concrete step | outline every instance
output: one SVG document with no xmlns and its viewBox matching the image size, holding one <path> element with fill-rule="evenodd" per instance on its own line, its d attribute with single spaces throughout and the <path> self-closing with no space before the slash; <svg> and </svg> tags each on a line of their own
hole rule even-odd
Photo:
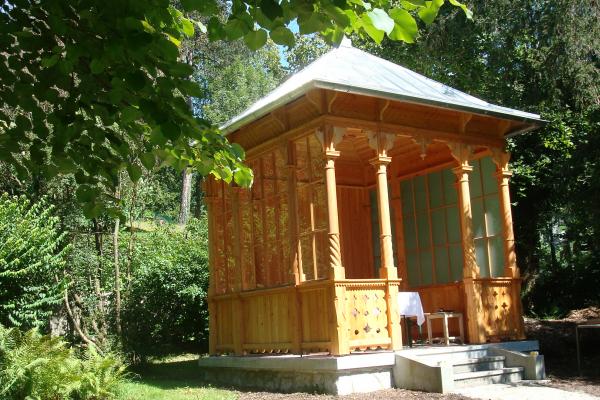
<svg viewBox="0 0 600 400">
<path fill-rule="evenodd" d="M 418 357 L 426 362 L 429 361 L 445 361 L 449 362 L 453 364 L 461 362 L 466 360 L 473 359 L 484 358 L 489 356 L 488 349 L 470 349 L 467 347 L 457 347 L 452 351 L 448 351 L 434 352 L 419 354 Z"/>
<path fill-rule="evenodd" d="M 487 371 L 480 371 L 460 373 L 454 375 L 454 387 L 459 388 L 484 385 L 500 383 L 509 383 L 521 381 L 523 378 L 524 367 L 513 367 L 511 368 L 504 368 Z"/>
<path fill-rule="evenodd" d="M 453 370 L 454 374 L 457 374 L 470 372 L 483 371 L 498 370 L 504 368 L 505 356 L 485 356 L 487 357 L 473 358 L 453 362 Z"/>
</svg>

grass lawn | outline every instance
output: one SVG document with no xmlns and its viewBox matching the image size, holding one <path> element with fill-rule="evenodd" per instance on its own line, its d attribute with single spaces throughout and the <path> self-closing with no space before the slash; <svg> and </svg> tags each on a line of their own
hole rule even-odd
<svg viewBox="0 0 600 400">
<path fill-rule="evenodd" d="M 235 400 L 238 396 L 236 392 L 220 389 L 212 388 L 202 382 L 198 378 L 199 373 L 196 361 L 198 356 L 189 355 L 173 358 L 157 362 L 153 362 L 148 365 L 133 371 L 134 375 L 132 380 L 121 387 L 118 400 L 197 400 L 201 399 L 212 400 Z"/>
</svg>

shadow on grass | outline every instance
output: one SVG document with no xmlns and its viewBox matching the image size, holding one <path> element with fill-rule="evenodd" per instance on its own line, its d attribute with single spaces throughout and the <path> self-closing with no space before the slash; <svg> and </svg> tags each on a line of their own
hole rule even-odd
<svg viewBox="0 0 600 400">
<path fill-rule="evenodd" d="M 179 361 L 170 361 L 158 363 L 151 363 L 140 366 L 133 367 L 129 370 L 134 374 L 134 381 L 141 382 L 148 385 L 163 389 L 194 388 L 214 387 L 201 379 L 201 373 L 196 359 Z"/>
</svg>

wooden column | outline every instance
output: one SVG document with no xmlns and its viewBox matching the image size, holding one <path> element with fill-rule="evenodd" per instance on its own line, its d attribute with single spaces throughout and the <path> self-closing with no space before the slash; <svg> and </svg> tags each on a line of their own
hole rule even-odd
<svg viewBox="0 0 600 400">
<path fill-rule="evenodd" d="M 521 286 L 520 273 L 517 265 L 511 206 L 510 198 L 509 181 L 512 174 L 509 168 L 510 153 L 504 151 L 498 148 L 491 148 L 492 158 L 497 167 L 498 193 L 500 206 L 500 210 L 502 217 L 504 238 L 503 242 L 504 258 L 505 263 L 504 268 L 504 276 L 514 278 L 512 284 L 513 288 L 511 298 L 514 306 L 512 312 L 514 316 L 513 320 L 515 325 L 517 339 L 524 339 L 525 335 L 521 296 Z"/>
<path fill-rule="evenodd" d="M 503 243 L 505 265 L 504 266 L 504 276 L 509 277 L 518 278 L 520 274 L 517 266 L 511 207 L 509 185 L 509 180 L 513 173 L 509 170 L 508 163 L 510 158 L 510 154 L 498 148 L 492 148 L 492 158 L 497 167 L 498 190 L 501 216 L 502 218 L 504 238 Z"/>
<path fill-rule="evenodd" d="M 369 133 L 370 138 L 369 143 L 377 152 L 377 156 L 369 162 L 375 167 L 377 191 L 378 219 L 380 234 L 380 248 L 381 258 L 379 274 L 379 279 L 393 280 L 397 280 L 398 276 L 397 269 L 394 264 L 390 209 L 387 176 L 387 166 L 391 163 L 391 158 L 387 155 L 387 151 L 393 146 L 394 136 L 382 133 Z M 392 349 L 402 349 L 402 341 L 401 330 L 397 308 L 397 300 L 399 287 L 397 283 L 391 284 L 388 282 L 386 289 L 386 296 L 388 323 L 387 327 L 392 343 Z"/>
<path fill-rule="evenodd" d="M 345 313 L 345 285 L 335 285 L 335 281 L 345 279 L 345 271 L 342 265 L 340 242 L 335 169 L 335 161 L 341 154 L 334 148 L 342 139 L 346 129 L 335 128 L 326 125 L 323 130 L 317 131 L 316 134 L 323 147 L 325 162 L 325 182 L 327 198 L 328 216 L 328 250 L 329 254 L 328 261 L 328 278 L 334 282 L 332 289 L 332 306 L 330 313 L 331 353 L 334 355 L 349 354 L 350 350 Z"/>
<path fill-rule="evenodd" d="M 243 355 L 243 345 L 244 327 L 243 321 L 244 317 L 243 312 L 243 306 L 240 294 L 242 290 L 243 275 L 242 266 L 242 258 L 241 249 L 242 245 L 240 205 L 239 199 L 241 188 L 232 184 L 231 189 L 232 215 L 232 224 L 233 230 L 232 234 L 233 246 L 233 253 L 235 268 L 232 285 L 233 292 L 232 303 L 232 324 L 233 330 L 232 334 L 234 351 L 236 355 Z"/>
<path fill-rule="evenodd" d="M 208 234 L 209 252 L 209 279 L 208 298 L 209 320 L 209 354 L 216 355 L 217 337 L 216 310 L 216 306 L 213 298 L 216 294 L 215 269 L 214 261 L 215 257 L 214 244 L 214 203 L 216 199 L 210 188 L 210 182 L 213 182 L 213 178 L 204 179 L 203 186 L 203 190 L 205 194 L 204 199 L 207 209 Z"/>
<path fill-rule="evenodd" d="M 476 260 L 475 246 L 473 237 L 472 218 L 469 183 L 469 174 L 473 169 L 469 164 L 469 160 L 472 154 L 472 149 L 467 145 L 460 143 L 448 143 L 452 155 L 458 163 L 460 165 L 452 170 L 457 177 L 457 186 L 459 201 L 459 208 L 463 254 L 463 282 L 465 293 L 465 307 L 467 326 L 467 332 L 470 343 L 485 343 L 485 330 L 483 320 L 483 308 L 481 296 L 481 287 L 479 283 L 475 281 L 479 276 L 480 272 Z"/>
</svg>

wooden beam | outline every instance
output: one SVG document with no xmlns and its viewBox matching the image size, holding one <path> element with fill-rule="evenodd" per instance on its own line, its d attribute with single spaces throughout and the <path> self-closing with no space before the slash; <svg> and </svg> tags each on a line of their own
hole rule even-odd
<svg viewBox="0 0 600 400">
<path fill-rule="evenodd" d="M 468 123 L 470 122 L 474 114 L 470 114 L 462 113 L 460 114 L 459 115 L 459 131 L 461 134 L 465 134 Z"/>
<path fill-rule="evenodd" d="M 432 140 L 449 141 L 483 146 L 502 147 L 504 142 L 504 138 L 484 137 L 480 136 L 462 135 L 457 132 L 436 130 L 398 124 L 365 120 L 363 119 L 343 117 L 331 115 L 327 115 L 324 122 L 339 126 L 344 126 L 348 128 L 357 128 L 374 131 L 382 131 L 408 137 L 417 136 Z"/>
</svg>

